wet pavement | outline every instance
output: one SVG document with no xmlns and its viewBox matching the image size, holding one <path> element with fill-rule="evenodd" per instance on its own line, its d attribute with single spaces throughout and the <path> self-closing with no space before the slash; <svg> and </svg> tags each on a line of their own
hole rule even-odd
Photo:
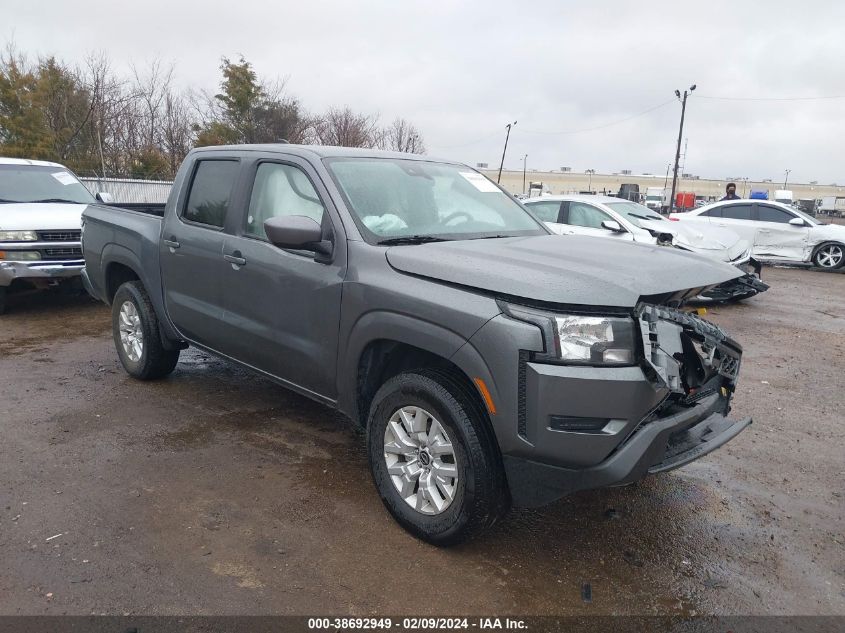
<svg viewBox="0 0 845 633">
<path fill-rule="evenodd" d="M 845 460 L 843 454 L 845 383 L 845 277 L 797 269 L 766 268 L 763 276 L 773 289 L 743 304 L 712 309 L 707 317 L 728 329 L 746 348 L 734 415 L 755 417 L 755 424 L 724 448 L 684 468 L 625 488 L 582 493 L 540 510 L 515 510 L 485 538 L 451 549 L 435 549 L 408 536 L 385 512 L 371 483 L 362 439 L 348 422 L 324 408 L 226 362 L 189 349 L 170 378 L 149 384 L 132 380 L 121 370 L 111 341 L 108 309 L 85 298 L 30 295 L 12 298 L 9 314 L 0 318 L 0 613 L 5 614 L 533 614 L 845 614 Z M 584 585 L 590 585 L 591 602 L 583 600 Z"/>
</svg>

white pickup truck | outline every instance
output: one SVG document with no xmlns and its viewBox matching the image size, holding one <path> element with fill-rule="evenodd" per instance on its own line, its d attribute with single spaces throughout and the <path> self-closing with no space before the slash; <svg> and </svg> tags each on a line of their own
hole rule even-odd
<svg viewBox="0 0 845 633">
<path fill-rule="evenodd" d="M 62 283 L 79 283 L 79 275 L 84 266 L 80 237 L 82 213 L 87 205 L 109 200 L 91 194 L 70 170 L 60 164 L 42 161 L 0 157 L 0 315 L 5 311 L 7 293 L 11 287 L 27 287 L 44 288 Z"/>
</svg>

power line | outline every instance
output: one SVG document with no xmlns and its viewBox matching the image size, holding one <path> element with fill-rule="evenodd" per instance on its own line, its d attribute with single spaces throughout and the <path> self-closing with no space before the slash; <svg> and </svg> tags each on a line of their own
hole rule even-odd
<svg viewBox="0 0 845 633">
<path fill-rule="evenodd" d="M 454 145 L 432 145 L 431 148 L 446 149 L 450 149 L 464 147 L 476 144 L 494 137 L 495 136 L 499 136 L 500 132 L 497 131 L 495 132 L 483 137 L 476 140 L 465 143 Z"/>
<path fill-rule="evenodd" d="M 602 129 L 620 124 L 642 116 L 665 106 L 676 100 L 673 98 L 631 116 L 602 125 L 579 129 L 554 132 L 538 131 L 528 130 L 522 129 L 523 133 L 550 135 L 565 135 L 574 134 Z"/>
<path fill-rule="evenodd" d="M 845 99 L 845 95 L 833 96 L 796 97 L 744 97 L 722 96 L 696 95 L 696 99 L 722 100 L 729 101 L 808 101 Z"/>
</svg>

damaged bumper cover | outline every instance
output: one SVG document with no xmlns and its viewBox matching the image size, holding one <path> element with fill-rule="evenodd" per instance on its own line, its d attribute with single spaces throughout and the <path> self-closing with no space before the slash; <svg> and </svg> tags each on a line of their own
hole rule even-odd
<svg viewBox="0 0 845 633">
<path fill-rule="evenodd" d="M 534 507 L 543 505 L 576 491 L 632 483 L 650 474 L 678 468 L 722 446 L 751 424 L 751 419 L 733 420 L 727 417 L 740 366 L 742 349 L 718 327 L 692 314 L 662 306 L 640 305 L 634 313 L 640 323 L 644 357 L 640 371 L 640 387 L 631 384 L 629 393 L 624 388 L 628 383 L 619 383 L 623 388 L 607 394 L 605 401 L 591 401 L 595 414 L 601 416 L 615 398 L 624 398 L 630 407 L 636 400 L 634 389 L 648 388 L 656 397 L 650 409 L 621 431 L 612 450 L 593 464 L 557 464 L 537 450 L 537 457 L 507 455 L 503 457 L 514 505 Z M 535 425 L 537 435 L 528 437 L 541 446 L 574 444 L 582 446 L 582 454 L 595 443 L 609 441 L 607 427 L 591 435 L 585 432 L 559 433 L 543 423 Z M 536 386 L 528 380 L 528 411 L 547 415 L 571 402 L 571 396 L 557 400 L 547 395 L 555 385 L 550 383 L 547 390 L 541 382 Z M 566 392 L 566 387 L 558 383 L 557 390 Z M 545 402 L 530 402 L 535 397 Z"/>
</svg>

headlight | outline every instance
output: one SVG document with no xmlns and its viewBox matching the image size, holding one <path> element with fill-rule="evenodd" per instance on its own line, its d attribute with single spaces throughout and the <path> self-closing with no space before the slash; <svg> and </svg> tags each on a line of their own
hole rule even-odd
<svg viewBox="0 0 845 633">
<path fill-rule="evenodd" d="M 0 251 L 0 260 L 13 261 L 37 261 L 41 259 L 41 254 L 37 251 Z"/>
<path fill-rule="evenodd" d="M 25 231 L 0 231 L 0 242 L 36 241 L 38 240 L 38 234 L 34 231 L 27 230 Z"/>
<path fill-rule="evenodd" d="M 636 325 L 631 317 L 611 316 L 560 314 L 548 312 L 522 306 L 500 303 L 505 313 L 513 318 L 532 323 L 540 327 L 543 332 L 545 347 L 545 353 L 534 355 L 539 359 L 561 362 L 572 364 L 621 366 L 634 364 L 636 356 Z"/>
</svg>

